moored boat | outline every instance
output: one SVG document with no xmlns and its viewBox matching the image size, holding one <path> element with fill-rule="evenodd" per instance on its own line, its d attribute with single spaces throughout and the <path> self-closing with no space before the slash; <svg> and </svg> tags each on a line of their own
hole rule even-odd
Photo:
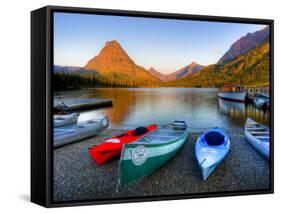
<svg viewBox="0 0 281 214">
<path fill-rule="evenodd" d="M 163 125 L 145 135 L 134 142 L 123 146 L 119 164 L 119 184 L 131 184 L 146 176 L 151 174 L 170 160 L 179 150 L 183 146 L 186 141 L 188 136 L 187 127 L 186 123 L 183 121 L 175 121 L 174 123 Z"/>
<path fill-rule="evenodd" d="M 230 141 L 228 137 L 225 132 L 218 128 L 214 128 L 204 133 L 198 138 L 196 143 L 195 146 L 195 153 L 197 161 L 201 170 L 201 173 L 204 181 L 205 181 L 216 168 L 224 159 L 228 153 L 230 148 Z"/>
<path fill-rule="evenodd" d="M 259 108 L 266 109 L 269 107 L 269 97 L 265 95 L 260 93 L 256 93 L 254 97 L 253 102 L 255 106 L 255 107 Z"/>
<path fill-rule="evenodd" d="M 231 85 L 225 85 L 219 89 L 218 96 L 219 98 L 232 101 L 241 102 L 245 102 L 246 96 L 246 92 L 243 88 L 243 87 Z"/>
<path fill-rule="evenodd" d="M 246 121 L 245 126 L 245 135 L 246 139 L 254 149 L 260 153 L 261 155 L 267 159 L 269 159 L 270 155 L 270 134 L 269 129 L 268 127 L 257 122 L 250 118 L 249 117 Z"/>
<path fill-rule="evenodd" d="M 54 115 L 53 118 L 53 126 L 55 127 L 59 127 L 68 125 L 76 123 L 78 119 L 79 115 L 79 113 L 69 113 L 71 114 L 61 115 Z"/>
<path fill-rule="evenodd" d="M 75 124 L 73 125 L 65 126 L 58 128 L 54 128 L 53 140 L 54 144 L 53 145 L 55 148 L 75 142 L 79 141 L 86 138 L 96 135 L 108 127 L 109 123 L 107 115 L 100 119 L 93 119 Z"/>
<path fill-rule="evenodd" d="M 113 138 L 108 139 L 102 143 L 89 149 L 89 152 L 91 156 L 95 161 L 98 164 L 103 164 L 108 160 L 121 154 L 122 146 L 125 144 L 130 143 L 136 140 L 150 132 L 156 129 L 158 127 L 155 125 L 149 125 L 151 126 L 143 127 L 139 127 L 133 130 L 129 130 L 120 135 L 112 137 Z"/>
</svg>

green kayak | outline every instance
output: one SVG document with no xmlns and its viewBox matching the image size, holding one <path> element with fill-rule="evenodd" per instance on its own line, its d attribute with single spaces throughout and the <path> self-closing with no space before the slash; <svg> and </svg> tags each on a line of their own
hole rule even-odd
<svg viewBox="0 0 281 214">
<path fill-rule="evenodd" d="M 118 183 L 122 185 L 123 184 L 131 184 L 144 177 L 152 173 L 162 166 L 174 156 L 179 150 L 186 141 L 188 136 L 187 127 L 186 123 L 183 121 L 176 121 L 167 125 L 159 126 L 153 131 L 140 138 L 134 142 L 123 146 L 119 164 L 119 178 Z"/>
</svg>

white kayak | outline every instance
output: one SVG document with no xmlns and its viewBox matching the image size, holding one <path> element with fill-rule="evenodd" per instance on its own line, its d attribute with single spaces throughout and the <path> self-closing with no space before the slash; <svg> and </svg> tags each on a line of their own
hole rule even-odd
<svg viewBox="0 0 281 214">
<path fill-rule="evenodd" d="M 53 126 L 55 127 L 59 127 L 68 125 L 72 124 L 77 123 L 78 117 L 79 117 L 79 113 L 70 113 L 72 114 L 60 115 L 54 115 L 53 118 Z"/>
<path fill-rule="evenodd" d="M 250 118 L 249 117 L 246 121 L 245 126 L 245 135 L 246 139 L 251 145 L 255 149 L 263 156 L 267 159 L 269 159 L 270 155 L 270 134 L 269 129 L 268 127 L 257 122 Z"/>
<path fill-rule="evenodd" d="M 73 125 L 65 126 L 58 128 L 54 128 L 53 139 L 55 148 L 85 139 L 93 136 L 96 135 L 107 128 L 109 124 L 109 121 L 107 116 L 102 117 L 104 118 L 98 119 L 93 119 L 75 124 Z"/>
<path fill-rule="evenodd" d="M 230 141 L 228 137 L 221 129 L 217 128 L 210 129 L 212 130 L 207 131 L 200 136 L 197 141 L 195 147 L 195 153 L 201 172 L 204 181 L 205 181 L 216 168 L 224 159 L 228 153 L 230 148 Z"/>
</svg>

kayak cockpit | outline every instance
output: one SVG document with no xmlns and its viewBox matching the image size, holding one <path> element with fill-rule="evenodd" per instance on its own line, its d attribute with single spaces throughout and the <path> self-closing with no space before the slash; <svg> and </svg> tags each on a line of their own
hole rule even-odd
<svg viewBox="0 0 281 214">
<path fill-rule="evenodd" d="M 204 138 L 205 138 L 206 143 L 211 146 L 219 146 L 223 144 L 224 142 L 225 144 L 224 136 L 225 135 L 223 135 L 219 132 L 215 131 L 211 131 L 206 134 Z"/>
<path fill-rule="evenodd" d="M 226 144 L 228 140 L 228 138 L 227 136 L 224 132 L 217 128 L 215 128 L 211 130 L 202 135 L 201 142 L 202 143 L 207 145 L 208 146 L 222 146 Z"/>
</svg>

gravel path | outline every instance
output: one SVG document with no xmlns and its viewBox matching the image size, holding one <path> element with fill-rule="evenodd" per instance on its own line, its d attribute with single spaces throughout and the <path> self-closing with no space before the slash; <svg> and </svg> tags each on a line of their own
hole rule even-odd
<svg viewBox="0 0 281 214">
<path fill-rule="evenodd" d="M 113 135 L 123 132 L 119 130 L 106 130 L 97 136 L 80 142 L 59 148 L 54 150 L 54 201 L 84 200 L 105 199 L 125 197 L 154 196 L 159 195 L 180 194 L 212 192 L 248 190 L 268 189 L 270 180 L 269 163 L 258 154 L 244 139 L 243 134 L 229 134 L 231 142 L 231 148 L 227 157 L 210 176 L 207 181 L 203 181 L 195 159 L 194 148 L 198 133 L 190 134 L 186 143 L 176 156 L 165 165 L 151 175 L 129 186 L 119 187 L 119 191 L 116 193 L 118 169 L 118 159 L 112 160 L 106 164 L 101 166 L 97 165 L 91 158 L 88 153 L 88 148 L 101 142 Z"/>
</svg>

